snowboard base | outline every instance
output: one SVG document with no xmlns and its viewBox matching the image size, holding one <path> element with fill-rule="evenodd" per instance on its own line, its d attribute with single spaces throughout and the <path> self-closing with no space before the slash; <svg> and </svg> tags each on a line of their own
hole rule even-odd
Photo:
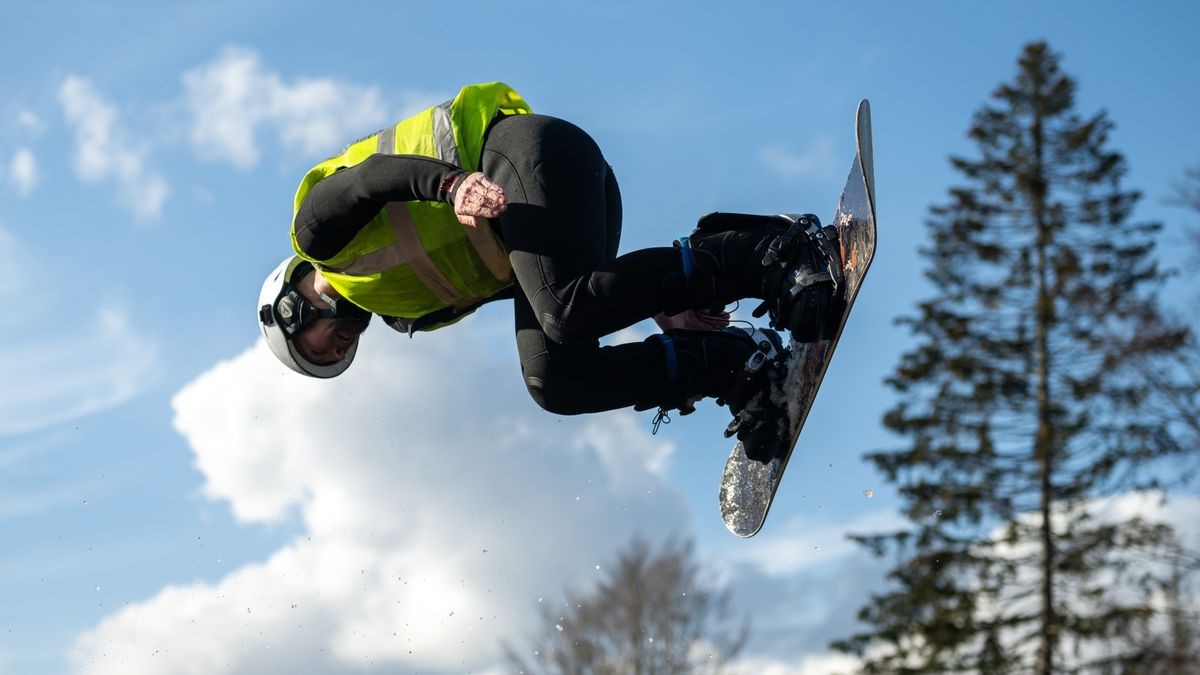
<svg viewBox="0 0 1200 675">
<path fill-rule="evenodd" d="M 763 526 L 786 467 L 814 401 L 876 249 L 873 160 L 869 101 L 861 100 L 856 111 L 856 154 L 832 224 L 837 227 L 843 263 L 845 308 L 832 339 L 806 343 L 791 340 L 787 374 L 781 395 L 786 397 L 791 427 L 777 454 L 765 462 L 749 459 L 740 440 L 731 451 L 723 472 L 718 497 L 723 520 L 729 531 L 740 537 L 753 537 Z"/>
</svg>

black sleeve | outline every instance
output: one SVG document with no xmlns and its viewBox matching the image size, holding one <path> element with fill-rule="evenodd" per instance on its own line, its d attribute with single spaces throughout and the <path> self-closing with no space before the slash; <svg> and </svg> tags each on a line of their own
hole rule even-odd
<svg viewBox="0 0 1200 675">
<path fill-rule="evenodd" d="M 413 155 L 389 155 L 375 154 L 356 165 L 339 171 L 313 186 L 297 212 L 294 224 L 297 242 L 304 253 L 320 261 L 332 258 L 389 202 L 422 200 L 452 202 L 452 189 L 464 172 L 453 165 L 433 158 Z"/>
</svg>

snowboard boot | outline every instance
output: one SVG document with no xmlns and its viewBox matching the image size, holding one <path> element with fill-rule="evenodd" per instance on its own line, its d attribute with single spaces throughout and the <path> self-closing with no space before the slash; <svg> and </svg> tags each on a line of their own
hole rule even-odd
<svg viewBox="0 0 1200 675">
<path fill-rule="evenodd" d="M 677 241 L 683 261 L 683 269 L 694 306 L 720 306 L 744 297 L 758 298 L 764 302 L 753 312 L 756 317 L 769 312 L 771 326 L 777 330 L 787 330 L 796 341 L 805 343 L 831 338 L 843 313 L 845 287 L 837 228 L 822 227 L 814 214 L 771 216 L 725 213 L 713 213 L 702 217 L 692 234 Z"/>
<path fill-rule="evenodd" d="M 729 392 L 747 361 L 757 351 L 757 346 L 743 329 L 727 328 L 722 330 L 670 330 L 650 337 L 646 341 L 660 343 L 665 354 L 667 389 L 666 399 L 634 407 L 640 411 L 660 407 L 660 417 L 666 417 L 667 410 L 677 410 L 686 415 L 694 411 L 695 403 L 705 398 L 718 398 Z"/>
<path fill-rule="evenodd" d="M 765 463 L 778 456 L 791 431 L 792 423 L 789 401 L 784 389 L 791 352 L 778 332 L 762 329 L 746 331 L 756 346 L 755 352 L 749 357 L 730 390 L 717 400 L 717 404 L 729 406 L 733 419 L 724 432 L 725 437 L 737 437 L 749 459 Z"/>
<path fill-rule="evenodd" d="M 790 427 L 786 400 L 782 387 L 787 371 L 787 362 L 790 352 L 779 333 L 771 330 L 730 327 L 719 331 L 671 330 L 647 339 L 661 342 L 666 356 L 668 379 L 672 384 L 671 400 L 660 405 L 654 424 L 655 433 L 660 423 L 669 422 L 668 410 L 679 410 L 683 416 L 694 412 L 695 403 L 704 398 L 715 398 L 718 405 L 728 405 L 734 417 L 725 432 L 726 437 L 737 436 L 751 459 L 766 462 L 775 456 Z M 654 407 L 648 404 L 637 409 L 644 410 Z"/>
</svg>

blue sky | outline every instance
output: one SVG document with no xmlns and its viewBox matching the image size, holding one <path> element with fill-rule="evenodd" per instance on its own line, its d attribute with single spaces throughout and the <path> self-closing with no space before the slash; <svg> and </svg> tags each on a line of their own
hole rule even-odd
<svg viewBox="0 0 1200 675">
<path fill-rule="evenodd" d="M 1116 127 L 1111 143 L 1130 163 L 1126 185 L 1145 192 L 1137 217 L 1165 222 L 1163 259 L 1182 266 L 1181 226 L 1197 218 L 1162 203 L 1186 167 L 1200 164 L 1200 139 L 1194 131 L 1200 52 L 1191 34 L 1200 14 L 1193 3 L 1031 2 L 1000 3 L 662 3 L 658 2 L 356 3 L 349 9 L 311 2 L 21 3 L 0 10 L 0 243 L 5 311 L 0 325 L 0 673 L 491 672 L 498 638 L 520 639 L 537 610 L 569 584 L 586 585 L 629 535 L 694 537 L 707 564 L 761 620 L 743 666 L 750 672 L 821 673 L 845 662 L 825 654 L 828 639 L 844 635 L 882 568 L 843 536 L 896 525 L 894 494 L 859 457 L 895 442 L 878 425 L 892 398 L 883 383 L 909 339 L 891 322 L 927 293 L 917 256 L 926 212 L 956 180 L 945 158 L 971 151 L 964 132 L 993 87 L 1011 78 L 1023 43 L 1046 38 L 1079 82 L 1079 111 L 1107 110 Z M 561 418 L 539 411 L 520 386 L 508 308 L 493 306 L 452 329 L 408 341 L 377 325 L 365 337 L 359 365 L 335 384 L 303 382 L 274 365 L 258 343 L 251 310 L 262 278 L 288 251 L 287 231 L 295 185 L 312 162 L 404 115 L 450 97 L 465 82 L 509 82 L 540 112 L 571 119 L 596 137 L 622 184 L 625 218 L 622 251 L 668 243 L 710 210 L 831 214 L 853 154 L 853 105 L 865 97 L 873 103 L 880 251 L 766 528 L 753 541 L 734 540 L 721 526 L 714 495 L 728 445 L 721 437 L 725 412 L 710 405 L 649 437 L 650 413 Z M 1182 312 L 1193 288 L 1179 282 L 1168 296 Z M 653 329 L 641 324 L 617 339 L 642 339 Z"/>
</svg>

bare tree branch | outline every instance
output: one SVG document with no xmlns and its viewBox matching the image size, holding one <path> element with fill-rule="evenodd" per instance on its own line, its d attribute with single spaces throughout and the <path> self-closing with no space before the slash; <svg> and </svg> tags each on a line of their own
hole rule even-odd
<svg viewBox="0 0 1200 675">
<path fill-rule="evenodd" d="M 669 542 L 656 551 L 643 539 L 635 539 L 620 553 L 611 568 L 604 568 L 604 578 L 584 593 L 568 593 L 563 604 L 541 605 L 541 633 L 522 648 L 505 644 L 507 659 L 514 671 L 531 675 L 631 675 L 718 675 L 725 672 L 726 662 L 742 651 L 749 634 L 748 623 L 731 617 L 728 592 L 713 590 L 694 557 L 692 545 Z"/>
</svg>

